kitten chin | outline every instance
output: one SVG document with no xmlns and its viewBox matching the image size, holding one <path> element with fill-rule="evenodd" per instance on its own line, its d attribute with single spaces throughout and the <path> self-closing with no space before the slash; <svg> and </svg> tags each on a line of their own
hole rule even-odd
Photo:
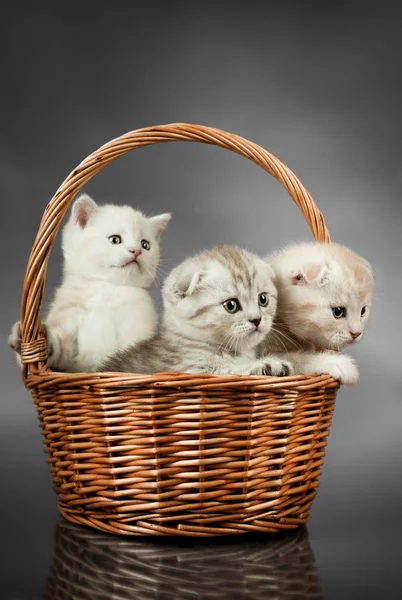
<svg viewBox="0 0 402 600">
<path fill-rule="evenodd" d="M 275 314 L 277 293 L 273 280 L 273 272 L 270 266 L 258 257 L 237 247 L 224 246 L 212 249 L 187 259 L 173 270 L 166 279 L 163 288 L 164 315 L 160 332 L 150 340 L 138 344 L 112 357 L 103 365 L 102 370 L 144 373 L 175 371 L 191 373 L 233 374 L 244 375 L 290 375 L 294 367 L 285 359 L 273 355 L 256 358 L 256 348 L 260 339 L 260 330 L 268 332 Z"/>
</svg>

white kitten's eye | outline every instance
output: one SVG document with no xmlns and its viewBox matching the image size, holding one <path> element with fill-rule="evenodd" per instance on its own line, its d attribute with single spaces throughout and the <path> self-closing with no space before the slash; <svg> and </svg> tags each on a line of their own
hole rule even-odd
<svg viewBox="0 0 402 600">
<path fill-rule="evenodd" d="M 333 316 L 337 319 L 347 316 L 346 315 L 346 308 L 344 307 L 334 307 L 332 308 Z"/>
<path fill-rule="evenodd" d="M 365 316 L 364 315 L 366 312 L 367 308 L 365 305 L 361 310 L 361 316 Z"/>
<path fill-rule="evenodd" d="M 142 248 L 148 251 L 150 250 L 151 246 L 150 242 L 146 241 L 148 240 L 143 239 L 141 242 L 141 244 Z"/>
<path fill-rule="evenodd" d="M 110 243 L 114 245 L 121 244 L 122 240 L 121 236 L 117 235 L 110 235 L 108 239 Z"/>
<path fill-rule="evenodd" d="M 224 302 L 223 305 L 226 311 L 232 314 L 233 314 L 237 312 L 241 309 L 241 307 L 239 302 L 235 297 Z"/>
<path fill-rule="evenodd" d="M 269 302 L 269 298 L 267 294 L 265 293 L 260 293 L 258 297 L 258 301 L 260 306 L 264 307 L 268 306 Z"/>
</svg>

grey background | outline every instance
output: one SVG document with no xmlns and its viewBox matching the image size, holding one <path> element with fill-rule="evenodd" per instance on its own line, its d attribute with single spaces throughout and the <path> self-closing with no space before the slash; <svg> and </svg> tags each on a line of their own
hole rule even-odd
<svg viewBox="0 0 402 600">
<path fill-rule="evenodd" d="M 356 387 L 340 389 L 318 497 L 311 513 L 309 531 L 325 598 L 397 598 L 402 522 L 401 370 L 400 366 L 401 230 L 402 221 L 401 168 L 402 43 L 400 33 L 401 12 L 393 3 L 323 2 L 241 3 L 149 2 L 139 9 L 136 3 L 42 3 L 38 6 L 16 3 L 7 8 L 0 25 L 2 86 L 0 122 L 1 256 L 0 366 L 1 374 L 0 431 L 0 511 L 2 556 L 0 598 L 39 598 L 50 564 L 56 508 L 34 408 L 5 342 L 11 323 L 18 318 L 22 282 L 27 259 L 44 207 L 68 173 L 93 150 L 118 135 L 143 126 L 182 121 L 214 126 L 246 137 L 274 153 L 298 175 L 323 212 L 333 239 L 354 249 L 373 264 L 377 282 L 373 316 L 365 338 L 353 351 L 361 370 L 361 381 Z M 128 154 L 106 168 L 85 189 L 99 201 L 128 202 L 153 214 L 170 209 L 175 216 L 165 235 L 162 267 L 165 273 L 186 255 L 217 243 L 236 243 L 262 254 L 291 241 L 312 239 L 302 216 L 279 184 L 258 167 L 230 152 L 198 144 L 171 144 L 150 147 Z M 47 288 L 48 294 L 58 282 L 61 261 L 58 247 L 52 255 Z"/>
</svg>

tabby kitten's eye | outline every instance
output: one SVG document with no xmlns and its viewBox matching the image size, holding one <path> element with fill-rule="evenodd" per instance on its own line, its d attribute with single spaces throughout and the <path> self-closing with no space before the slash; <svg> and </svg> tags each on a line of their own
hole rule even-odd
<svg viewBox="0 0 402 600">
<path fill-rule="evenodd" d="M 151 246 L 150 242 L 144 239 L 141 242 L 141 244 L 142 248 L 148 251 L 150 250 Z"/>
<path fill-rule="evenodd" d="M 365 316 L 364 315 L 366 312 L 367 308 L 365 305 L 361 310 L 361 316 Z"/>
<path fill-rule="evenodd" d="M 226 311 L 232 314 L 233 314 L 239 311 L 241 307 L 240 308 L 240 304 L 237 299 L 233 298 L 224 302 L 223 305 Z"/>
<path fill-rule="evenodd" d="M 114 245 L 121 244 L 122 240 L 121 236 L 117 235 L 110 235 L 108 239 L 110 243 Z"/>
<path fill-rule="evenodd" d="M 332 308 L 333 316 L 337 319 L 341 318 L 345 316 L 346 316 L 346 308 L 344 307 L 334 307 Z"/>
<path fill-rule="evenodd" d="M 269 298 L 267 293 L 263 292 L 260 294 L 258 296 L 258 304 L 261 306 L 268 306 L 269 302 Z"/>
</svg>

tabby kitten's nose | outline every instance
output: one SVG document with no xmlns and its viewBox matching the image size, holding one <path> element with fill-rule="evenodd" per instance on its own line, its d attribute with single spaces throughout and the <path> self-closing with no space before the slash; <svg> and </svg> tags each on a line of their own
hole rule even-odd
<svg viewBox="0 0 402 600">
<path fill-rule="evenodd" d="M 261 321 L 261 318 L 255 318 L 253 319 L 249 319 L 249 322 L 254 324 L 257 329 Z"/>
<path fill-rule="evenodd" d="M 360 336 L 361 334 L 361 332 L 350 332 L 351 336 L 352 336 L 353 340 Z"/>
</svg>

